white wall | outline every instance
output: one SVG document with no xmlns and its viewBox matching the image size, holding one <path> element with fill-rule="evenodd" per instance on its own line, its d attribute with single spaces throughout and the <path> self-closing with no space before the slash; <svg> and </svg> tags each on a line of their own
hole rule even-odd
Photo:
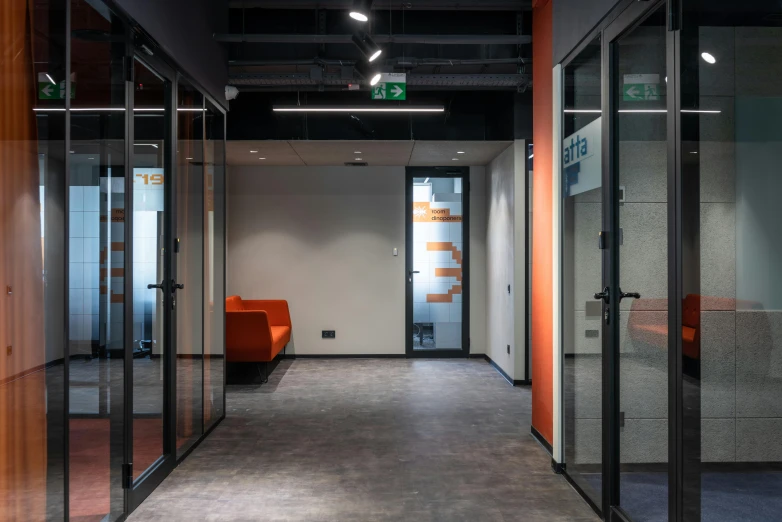
<svg viewBox="0 0 782 522">
<path fill-rule="evenodd" d="M 525 348 L 525 285 L 526 279 L 525 232 L 526 195 L 524 149 L 524 141 L 518 141 L 491 162 L 486 169 L 487 227 L 486 265 L 487 271 L 486 290 L 487 354 L 512 380 L 524 380 L 526 367 Z"/>
<path fill-rule="evenodd" d="M 470 172 L 470 276 L 471 280 L 470 289 L 470 337 L 471 341 L 470 354 L 485 354 L 487 345 L 486 284 L 487 269 L 486 264 L 487 233 L 486 220 L 486 167 L 471 167 Z"/>
<path fill-rule="evenodd" d="M 293 327 L 293 339 L 287 350 L 300 355 L 370 354 L 405 354 L 405 167 L 235 167 L 228 170 L 228 295 L 239 295 L 248 299 L 287 299 L 290 305 Z M 482 204 L 476 204 L 471 215 L 471 268 L 472 284 L 471 308 L 472 346 L 478 353 L 485 344 L 484 295 L 480 290 L 485 284 L 485 261 L 481 251 L 485 242 Z M 482 171 L 471 173 L 474 188 L 483 184 Z M 322 340 L 321 330 L 336 330 L 336 340 Z M 398 248 L 398 256 L 393 256 L 393 248 Z"/>
</svg>

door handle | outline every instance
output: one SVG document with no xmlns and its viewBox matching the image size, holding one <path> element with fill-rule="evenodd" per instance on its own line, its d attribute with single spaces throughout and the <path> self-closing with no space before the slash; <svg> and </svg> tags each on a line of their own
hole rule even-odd
<svg viewBox="0 0 782 522">
<path fill-rule="evenodd" d="M 605 304 L 610 304 L 610 296 L 609 287 L 605 287 L 602 292 L 594 294 L 594 299 L 599 300 L 603 300 Z"/>
<path fill-rule="evenodd" d="M 149 289 L 158 289 L 163 290 L 164 288 L 164 282 L 159 283 L 161 284 L 148 284 L 147 287 Z"/>
<path fill-rule="evenodd" d="M 417 274 L 421 272 L 419 271 L 410 270 L 409 273 L 410 275 L 415 274 Z"/>
<path fill-rule="evenodd" d="M 172 294 L 175 290 L 180 289 L 178 290 L 184 289 L 184 284 L 176 283 L 175 280 L 172 280 Z"/>
<path fill-rule="evenodd" d="M 620 301 L 625 298 L 629 298 L 640 299 L 641 295 L 640 294 L 636 292 L 632 292 L 626 293 L 621 291 L 621 287 L 619 290 L 619 295 Z"/>
</svg>

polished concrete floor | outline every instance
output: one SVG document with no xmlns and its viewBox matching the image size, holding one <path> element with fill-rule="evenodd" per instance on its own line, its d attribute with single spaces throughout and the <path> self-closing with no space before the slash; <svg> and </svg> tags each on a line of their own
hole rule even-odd
<svg viewBox="0 0 782 522">
<path fill-rule="evenodd" d="M 404 521 L 497 521 L 594 521 L 598 518 L 562 477 L 552 473 L 549 456 L 530 435 L 530 390 L 511 387 L 489 364 L 478 360 L 301 360 L 282 362 L 265 385 L 228 386 L 227 417 L 215 430 L 130 517 L 128 521 L 333 521 L 337 522 Z"/>
</svg>

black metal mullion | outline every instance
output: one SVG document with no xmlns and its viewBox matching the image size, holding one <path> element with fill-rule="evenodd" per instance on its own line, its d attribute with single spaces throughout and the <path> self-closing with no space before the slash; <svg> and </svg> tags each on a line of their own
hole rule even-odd
<svg viewBox="0 0 782 522">
<path fill-rule="evenodd" d="M 681 194 L 679 188 L 681 184 L 681 148 L 678 142 L 681 134 L 680 110 L 681 106 L 681 73 L 678 60 L 680 51 L 680 32 L 669 25 L 666 50 L 668 79 L 667 104 L 667 137 L 668 221 L 668 332 L 680 332 L 682 304 L 681 255 Z M 668 517 L 671 522 L 680 522 L 683 516 L 683 498 L 682 494 L 683 474 L 683 445 L 682 441 L 683 413 L 682 347 L 680 335 L 668 335 L 668 414 L 669 420 L 668 439 Z M 673 2 L 668 1 L 669 22 L 672 18 Z"/>
<path fill-rule="evenodd" d="M 616 153 L 613 141 L 616 127 L 615 112 L 615 90 L 612 80 L 615 68 L 616 52 L 612 38 L 603 38 L 602 45 L 602 113 L 605 118 L 602 127 L 603 138 L 602 157 L 603 162 L 602 197 L 603 207 L 602 212 L 603 230 L 609 235 L 602 253 L 603 287 L 609 287 L 609 304 L 603 303 L 603 362 L 602 373 L 603 397 L 603 513 L 610 519 L 611 507 L 619 504 L 619 433 L 617 416 L 619 411 L 618 376 L 618 340 L 615 327 L 618 320 L 618 300 L 616 294 L 618 276 L 615 273 L 618 268 L 618 251 L 614 233 L 618 228 L 614 202 L 616 181 L 615 160 Z"/>
<path fill-rule="evenodd" d="M 72 88 L 71 75 L 72 66 L 71 61 L 71 0 L 62 0 L 65 4 L 65 92 L 69 94 L 65 95 L 64 148 L 61 153 L 64 161 L 64 203 L 63 280 L 63 319 L 64 324 L 63 357 L 64 362 L 63 385 L 63 452 L 63 476 L 64 486 L 63 513 L 65 522 L 70 519 L 70 460 L 69 456 L 70 430 L 70 338 L 69 316 L 70 308 L 69 292 L 70 284 L 69 269 L 70 249 L 69 245 L 70 219 L 70 206 L 71 158 L 69 153 L 71 141 L 71 100 L 70 93 Z"/>
</svg>

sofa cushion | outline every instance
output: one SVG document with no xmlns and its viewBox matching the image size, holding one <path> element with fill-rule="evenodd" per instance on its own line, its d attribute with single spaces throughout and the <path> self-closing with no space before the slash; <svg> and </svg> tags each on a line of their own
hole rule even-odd
<svg viewBox="0 0 782 522">
<path fill-rule="evenodd" d="M 287 326 L 271 326 L 270 328 L 272 337 L 271 358 L 273 358 L 285 348 L 291 337 L 291 328 Z"/>
</svg>

